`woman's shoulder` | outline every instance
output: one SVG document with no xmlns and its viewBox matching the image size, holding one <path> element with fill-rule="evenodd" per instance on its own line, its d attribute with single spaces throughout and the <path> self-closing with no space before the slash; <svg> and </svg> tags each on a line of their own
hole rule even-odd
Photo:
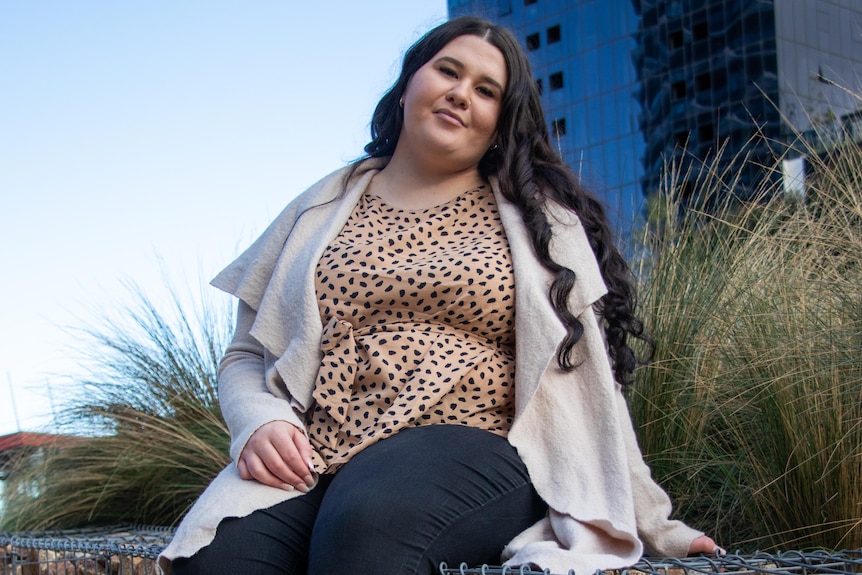
<svg viewBox="0 0 862 575">
<path fill-rule="evenodd" d="M 241 293 L 254 291 L 255 296 L 245 300 L 255 308 L 260 295 L 292 231 L 303 214 L 316 207 L 332 203 L 337 200 L 356 182 L 360 180 L 372 170 L 377 170 L 383 165 L 382 160 L 370 159 L 356 162 L 343 167 L 323 177 L 291 201 L 256 240 L 243 253 L 212 280 L 211 285 L 242 298 Z M 244 290 L 243 285 L 250 286 L 249 290 Z"/>
</svg>

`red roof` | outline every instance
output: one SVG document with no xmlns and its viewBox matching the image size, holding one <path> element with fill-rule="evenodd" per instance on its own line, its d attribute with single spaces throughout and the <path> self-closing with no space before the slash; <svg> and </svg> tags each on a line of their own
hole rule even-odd
<svg viewBox="0 0 862 575">
<path fill-rule="evenodd" d="M 18 432 L 0 437 L 0 453 L 5 451 L 22 447 L 35 447 L 62 442 L 67 442 L 76 438 L 68 436 L 52 434 L 28 432 Z"/>
</svg>

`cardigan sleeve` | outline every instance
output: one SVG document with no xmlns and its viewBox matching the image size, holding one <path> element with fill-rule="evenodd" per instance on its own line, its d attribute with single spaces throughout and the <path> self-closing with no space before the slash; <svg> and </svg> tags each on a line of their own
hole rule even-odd
<svg viewBox="0 0 862 575">
<path fill-rule="evenodd" d="M 670 519 L 672 512 L 672 503 L 667 493 L 652 477 L 651 471 L 644 459 L 638 444 L 633 422 L 625 398 L 619 385 L 615 383 L 618 417 L 630 472 L 636 524 L 638 535 L 645 547 L 645 556 L 686 557 L 692 540 L 703 534 L 680 521 Z M 607 353 L 606 334 L 602 328 L 601 332 L 604 348 Z"/>
<path fill-rule="evenodd" d="M 652 478 L 650 469 L 645 462 L 638 446 L 631 418 L 623 395 L 619 392 L 618 399 L 619 419 L 621 423 L 630 469 L 638 534 L 645 546 L 647 555 L 673 557 L 685 557 L 693 539 L 704 534 L 677 520 L 671 520 L 672 506 L 669 496 Z"/>
<path fill-rule="evenodd" d="M 261 426 L 272 421 L 282 420 L 291 423 L 304 431 L 304 424 L 300 413 L 293 406 L 290 397 L 276 397 L 267 385 L 267 379 L 280 377 L 277 371 L 267 360 L 268 352 L 249 332 L 255 320 L 256 311 L 240 299 L 237 314 L 236 331 L 220 363 L 218 382 L 219 403 L 231 437 L 230 455 L 234 460 L 238 458 L 251 435 Z"/>
</svg>

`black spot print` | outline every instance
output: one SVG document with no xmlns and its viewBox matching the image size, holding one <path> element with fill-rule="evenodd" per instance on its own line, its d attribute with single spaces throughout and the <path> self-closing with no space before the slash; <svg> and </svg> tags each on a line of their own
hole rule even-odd
<svg viewBox="0 0 862 575">
<path fill-rule="evenodd" d="M 360 200 L 337 238 L 327 247 L 319 261 L 314 279 L 324 331 L 321 343 L 323 355 L 313 396 L 316 401 L 306 414 L 307 431 L 315 453 L 313 459 L 317 472 L 333 472 L 364 448 L 406 427 L 431 424 L 463 424 L 506 436 L 514 418 L 514 282 L 508 243 L 491 190 L 481 186 L 437 207 L 419 211 L 399 210 L 366 193 Z"/>
</svg>

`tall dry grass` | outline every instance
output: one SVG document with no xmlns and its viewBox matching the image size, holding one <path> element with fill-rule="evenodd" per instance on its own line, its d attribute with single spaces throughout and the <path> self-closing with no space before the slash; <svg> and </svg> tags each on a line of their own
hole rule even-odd
<svg viewBox="0 0 862 575">
<path fill-rule="evenodd" d="M 101 309 L 95 323 L 81 332 L 82 363 L 88 366 L 89 377 L 79 383 L 80 394 L 59 414 L 60 427 L 78 438 L 36 457 L 26 457 L 12 472 L 6 491 L 7 503 L 2 530 L 62 528 L 88 524 L 127 521 L 152 524 L 173 524 L 208 483 L 227 462 L 228 436 L 217 405 L 216 390 L 217 363 L 231 333 L 231 312 L 223 306 L 207 303 L 195 313 L 173 292 L 164 306 L 157 306 L 150 297 L 133 288 L 135 304 L 112 313 Z"/>
<path fill-rule="evenodd" d="M 787 196 L 767 182 L 749 201 L 741 202 L 733 198 L 735 163 L 719 171 L 720 160 L 698 173 L 680 173 L 671 165 L 658 213 L 670 214 L 646 234 L 641 309 L 658 345 L 653 363 L 641 370 L 630 403 L 645 454 L 658 478 L 673 493 L 679 516 L 711 533 L 723 544 L 742 549 L 826 547 L 834 549 L 862 547 L 862 368 L 862 149 L 850 144 L 822 155 L 811 155 L 806 197 Z M 695 178 L 695 198 L 725 197 L 719 205 L 692 204 L 673 195 L 680 181 Z M 774 165 L 763 169 L 780 169 L 780 156 Z"/>
</svg>

